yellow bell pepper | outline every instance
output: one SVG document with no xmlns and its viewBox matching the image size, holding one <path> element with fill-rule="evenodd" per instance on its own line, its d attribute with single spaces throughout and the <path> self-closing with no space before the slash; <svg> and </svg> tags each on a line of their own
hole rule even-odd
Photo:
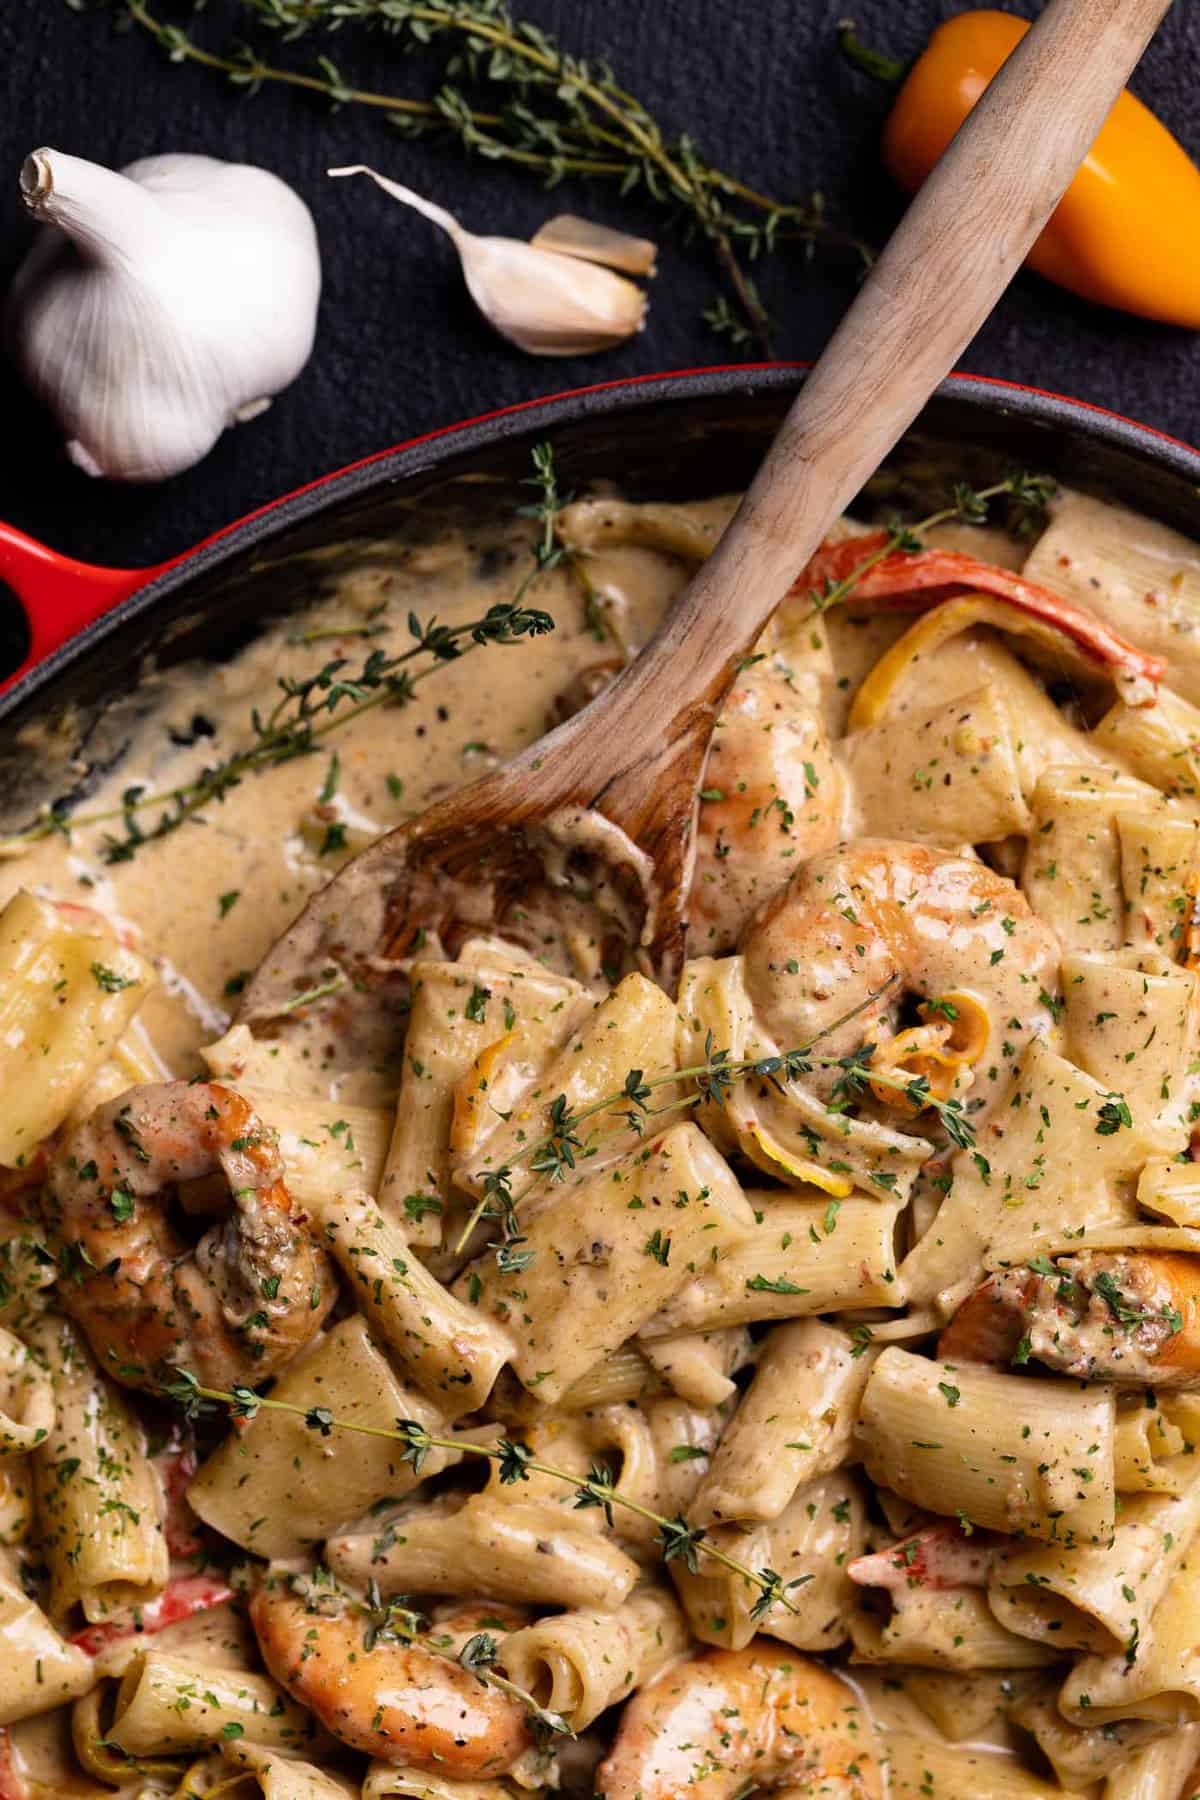
<svg viewBox="0 0 1200 1800">
<path fill-rule="evenodd" d="M 1127 90 L 1120 95 L 1084 163 L 1028 257 L 1028 266 L 1083 298 L 1170 324 L 1200 330 L 1200 170 L 1162 123 Z M 882 157 L 894 180 L 910 194 L 918 189 L 993 76 L 1028 29 L 1026 21 L 996 10 L 975 10 L 958 15 L 940 26 L 907 74 L 885 126 Z M 877 76 L 888 72 L 884 59 L 859 49 L 847 27 L 842 44 L 854 60 Z"/>
</svg>

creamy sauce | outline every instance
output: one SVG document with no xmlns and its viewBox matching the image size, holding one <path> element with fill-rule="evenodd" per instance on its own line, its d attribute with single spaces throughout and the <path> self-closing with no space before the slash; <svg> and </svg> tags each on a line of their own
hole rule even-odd
<svg viewBox="0 0 1200 1800">
<path fill-rule="evenodd" d="M 199 1050 L 227 1030 L 245 979 L 300 910 L 354 851 L 532 742 L 641 647 L 732 511 L 732 500 L 636 510 L 608 497 L 573 508 L 572 541 L 587 553 L 581 568 L 565 565 L 538 578 L 524 599 L 554 616 L 554 633 L 508 646 L 483 646 L 440 666 L 404 706 L 375 707 L 328 734 L 317 752 L 248 776 L 202 816 L 117 862 L 105 858 L 106 833 L 122 834 L 121 795 L 134 784 L 167 796 L 252 741 L 251 714 L 267 715 L 280 697 L 279 676 L 303 681 L 338 656 L 350 678 L 373 651 L 391 656 L 411 645 L 408 616 L 456 626 L 510 600 L 528 565 L 526 527 L 375 552 L 308 609 L 269 629 L 226 666 L 182 666 L 145 684 L 152 703 L 123 753 L 78 811 L 112 815 L 102 824 L 73 823 L 70 838 L 50 837 L 0 865 L 0 906 L 21 888 L 98 908 L 153 960 L 160 978 L 131 1035 L 150 1077 L 204 1072 Z M 793 868 L 903 800 L 917 825 L 888 835 L 917 838 L 934 779 L 920 762 L 898 779 L 881 756 L 856 763 L 842 743 L 859 686 L 912 619 L 836 612 L 812 631 L 775 623 L 762 639 L 773 699 L 748 720 L 774 732 L 793 698 L 807 729 L 777 767 L 812 771 L 795 812 L 773 788 L 773 762 L 761 792 L 738 810 L 736 757 L 712 761 L 730 791 L 701 802 L 726 808 L 723 825 L 707 832 L 708 878 L 720 887 L 722 857 L 754 846 L 753 831 L 776 833 L 768 880 L 783 883 Z M 1046 762 L 1101 762 L 1101 753 L 995 634 L 975 631 L 938 650 L 936 675 L 915 663 L 891 694 L 888 717 L 904 726 L 941 700 L 964 703 L 952 737 L 957 780 L 971 781 L 992 751 L 977 738 L 967 697 L 998 683 L 1018 698 L 1029 739 L 1013 751 L 1009 800 L 1019 818 Z M 13 1728 L 12 1759 L 35 1796 L 110 1793 L 82 1775 L 70 1750 L 67 1708 Z M 243 1621 L 226 1608 L 159 1633 L 154 1646 L 234 1668 L 257 1667 Z M 906 1742 L 941 1741 L 926 1712 L 894 1682 L 869 1674 L 863 1684 L 878 1719 Z M 998 532 L 943 527 L 940 543 L 1016 567 L 1026 552 Z M 590 819 L 551 821 L 545 832 L 547 862 L 605 833 Z M 717 950 L 731 895 L 740 917 L 767 895 L 728 880 L 705 916 Z M 999 914 L 977 934 L 993 965 L 1011 953 L 1011 984 L 1033 981 L 1006 946 L 1015 921 Z M 1013 1740 L 985 1707 L 964 1753 L 1006 1754 Z M 784 992 L 778 969 L 807 980 L 809 967 L 785 945 L 770 970 L 773 991 Z M 1014 987 L 1003 1010 L 1047 1023 Z M 399 1070 L 381 1071 L 382 1095 L 393 1090 Z M 137 815 L 144 831 L 158 818 L 153 808 Z M 124 1650 L 109 1657 L 109 1672 L 120 1673 Z M 774 1293 L 807 1292 L 783 1282 Z M 1116 751 L 1106 764 L 1124 775 Z"/>
<path fill-rule="evenodd" d="M 461 538 L 380 560 L 345 579 L 332 597 L 272 628 L 228 666 L 183 666 L 156 680 L 156 704 L 119 764 L 89 795 L 79 813 L 116 812 L 107 825 L 74 829 L 69 846 L 52 837 L 0 867 L 0 904 L 22 886 L 95 906 L 130 930 L 159 967 L 160 984 L 140 1016 L 169 1068 L 188 1075 L 197 1071 L 196 1047 L 220 1035 L 236 1006 L 236 988 L 308 899 L 346 860 L 345 851 L 325 849 L 331 835 L 351 849 L 418 813 L 435 799 L 509 758 L 553 724 L 556 701 L 584 670 L 614 655 L 613 640 L 571 574 L 554 570 L 540 579 L 526 599 L 556 620 L 553 634 L 511 645 L 487 645 L 440 666 L 403 708 L 379 707 L 337 729 L 318 753 L 251 775 L 193 822 L 116 865 L 104 862 L 104 835 L 121 832 L 120 795 L 135 783 L 164 795 L 194 779 L 204 767 L 251 743 L 250 715 L 276 703 L 280 672 L 302 680 L 337 655 L 347 658 L 349 676 L 373 650 L 392 655 L 409 646 L 408 612 L 452 625 L 482 616 L 492 604 L 508 601 L 525 569 L 523 545 L 512 535 L 469 547 Z M 597 554 L 589 572 L 605 597 L 600 617 L 618 620 L 622 644 L 640 645 L 685 577 L 682 563 L 652 550 L 624 547 Z M 322 804 L 334 751 L 338 759 L 337 793 Z M 213 729 L 180 745 L 199 716 Z M 153 809 L 138 816 L 146 830 L 158 815 Z M 372 636 L 339 635 L 343 624 Z"/>
</svg>

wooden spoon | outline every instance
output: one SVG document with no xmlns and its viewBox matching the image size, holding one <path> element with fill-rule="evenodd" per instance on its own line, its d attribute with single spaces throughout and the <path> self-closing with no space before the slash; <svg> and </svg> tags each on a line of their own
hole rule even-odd
<svg viewBox="0 0 1200 1800">
<path fill-rule="evenodd" d="M 494 917 L 541 876 L 544 834 L 597 811 L 645 853 L 654 879 L 642 937 L 651 965 L 670 989 L 681 966 L 695 806 L 713 724 L 739 663 L 829 528 L 916 416 L 990 312 L 1057 204 L 1169 4 L 1169 0 L 1053 0 L 995 77 L 911 205 L 790 410 L 762 466 L 718 545 L 637 659 L 589 706 L 510 762 L 372 844 L 319 893 L 268 954 L 246 992 L 240 1017 L 259 1023 L 298 1009 L 298 994 L 388 985 L 388 971 L 412 949 L 420 928 L 451 926 L 464 884 L 490 886 Z M 638 875 L 639 858 L 616 851 L 627 879 Z"/>
</svg>

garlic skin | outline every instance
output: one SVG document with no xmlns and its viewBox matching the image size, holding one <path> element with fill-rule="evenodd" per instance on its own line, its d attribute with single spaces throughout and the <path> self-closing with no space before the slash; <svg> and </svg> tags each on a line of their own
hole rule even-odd
<svg viewBox="0 0 1200 1800">
<path fill-rule="evenodd" d="M 647 304 L 646 295 L 634 283 L 595 263 L 503 236 L 478 236 L 465 230 L 451 214 L 402 185 L 361 164 L 326 171 L 332 178 L 364 174 L 391 196 L 409 206 L 440 227 L 451 239 L 459 254 L 466 283 L 475 305 L 498 333 L 531 355 L 549 356 L 581 354 L 615 346 L 642 328 Z"/>
<path fill-rule="evenodd" d="M 136 483 L 165 479 L 199 462 L 227 426 L 258 414 L 301 371 L 312 349 L 321 276 L 315 228 L 307 206 L 286 184 L 265 170 L 197 155 L 162 155 L 136 161 L 119 173 L 46 147 L 25 159 L 20 187 L 27 210 L 46 226 L 17 272 L 7 302 L 5 325 L 9 351 L 26 381 L 61 422 L 69 458 L 87 474 Z"/>
</svg>

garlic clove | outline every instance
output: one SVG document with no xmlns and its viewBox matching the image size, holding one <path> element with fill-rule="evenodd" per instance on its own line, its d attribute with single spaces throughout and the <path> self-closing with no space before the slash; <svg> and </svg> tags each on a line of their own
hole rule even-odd
<svg viewBox="0 0 1200 1800">
<path fill-rule="evenodd" d="M 392 197 L 413 208 L 445 231 L 457 249 L 468 289 L 480 311 L 498 333 L 530 354 L 549 356 L 581 354 L 617 345 L 642 328 L 647 303 L 645 294 L 632 282 L 596 264 L 507 237 L 473 235 L 442 208 L 367 166 L 355 165 L 327 171 L 333 177 L 365 174 Z"/>
<path fill-rule="evenodd" d="M 313 348 L 321 265 L 311 215 L 297 194 L 268 171 L 200 156 L 168 155 L 142 159 L 119 172 L 43 147 L 26 159 L 21 178 L 22 198 L 43 229 L 13 281 L 6 308 L 7 341 L 23 377 L 60 420 L 70 461 L 90 475 L 133 481 L 161 480 L 198 462 L 227 426 L 261 408 L 299 373 Z"/>
<path fill-rule="evenodd" d="M 652 277 L 656 271 L 657 246 L 653 241 L 635 237 L 618 230 L 572 214 L 559 214 L 547 221 L 530 240 L 534 247 L 593 262 L 633 275 Z"/>
</svg>

